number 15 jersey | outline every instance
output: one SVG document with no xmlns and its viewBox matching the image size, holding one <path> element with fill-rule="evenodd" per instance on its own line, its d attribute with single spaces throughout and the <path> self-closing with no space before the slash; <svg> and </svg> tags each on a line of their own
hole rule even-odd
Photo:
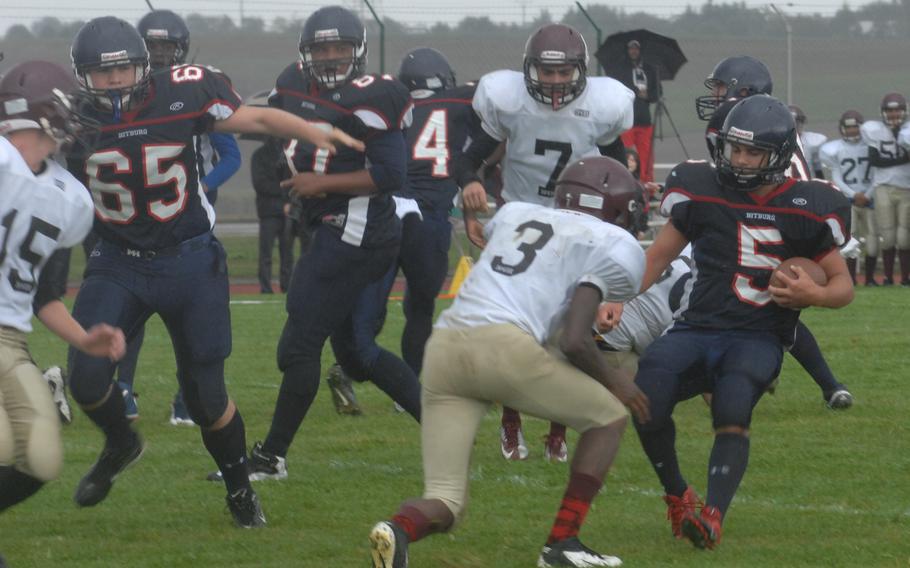
<svg viewBox="0 0 910 568">
<path fill-rule="evenodd" d="M 460 328 L 509 323 L 517 326 L 543 344 L 560 325 L 575 289 L 581 283 L 600 289 L 604 301 L 623 302 L 638 294 L 645 267 L 645 257 L 640 245 L 627 231 L 586 214 L 526 203 L 512 202 L 504 205 L 484 227 L 487 245 L 465 281 L 451 307 L 440 315 L 436 327 Z"/>
</svg>

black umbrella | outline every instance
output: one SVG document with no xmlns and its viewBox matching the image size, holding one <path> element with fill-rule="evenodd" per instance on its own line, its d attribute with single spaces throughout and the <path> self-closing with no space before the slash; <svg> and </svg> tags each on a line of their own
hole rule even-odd
<svg viewBox="0 0 910 568">
<path fill-rule="evenodd" d="M 661 81 L 672 80 L 682 66 L 688 61 L 676 40 L 645 29 L 639 29 L 610 35 L 599 48 L 595 55 L 605 70 L 606 75 L 611 75 L 611 69 L 615 69 L 618 64 L 627 58 L 627 46 L 630 41 L 635 40 L 639 42 L 642 60 L 656 67 Z"/>
</svg>

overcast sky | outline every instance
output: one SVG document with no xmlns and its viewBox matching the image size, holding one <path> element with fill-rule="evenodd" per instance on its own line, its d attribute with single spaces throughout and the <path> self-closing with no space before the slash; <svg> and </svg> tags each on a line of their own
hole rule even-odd
<svg viewBox="0 0 910 568">
<path fill-rule="evenodd" d="M 521 22 L 523 18 L 531 20 L 546 8 L 556 19 L 576 3 L 572 0 L 371 0 L 378 13 L 409 24 L 428 24 L 439 21 L 454 23 L 468 15 L 487 16 L 496 21 Z M 4 30 L 14 23 L 28 24 L 35 19 L 51 15 L 63 20 L 75 20 L 113 14 L 131 21 L 137 21 L 148 9 L 144 0 L 84 0 L 77 2 L 70 0 L 3 0 L 0 9 L 0 29 Z M 315 0 L 150 0 L 155 7 L 171 9 L 183 15 L 194 12 L 212 16 L 227 15 L 238 21 L 242 5 L 245 15 L 262 17 L 268 21 L 278 16 L 289 18 L 304 18 L 316 8 L 333 3 L 354 7 L 362 6 L 361 0 L 330 0 L 326 3 Z M 638 0 L 630 2 L 609 1 L 581 2 L 586 6 L 590 4 L 604 4 L 624 8 L 629 11 L 643 10 L 662 17 L 679 13 L 685 9 L 687 1 L 659 0 Z M 778 6 L 786 12 L 819 13 L 829 16 L 845 4 L 841 0 L 795 0 L 778 2 Z M 766 6 L 770 3 L 762 0 L 745 0 L 746 5 L 754 7 Z M 860 6 L 870 0 L 848 0 L 847 4 L 852 7 Z M 702 0 L 693 0 L 690 4 L 699 5 Z M 722 4 L 728 0 L 715 0 Z"/>
</svg>

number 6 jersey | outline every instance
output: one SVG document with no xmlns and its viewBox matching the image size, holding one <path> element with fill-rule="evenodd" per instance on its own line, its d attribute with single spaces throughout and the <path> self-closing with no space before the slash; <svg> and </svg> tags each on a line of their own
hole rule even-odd
<svg viewBox="0 0 910 568">
<path fill-rule="evenodd" d="M 772 271 L 785 259 L 799 256 L 819 260 L 849 240 L 850 203 L 841 193 L 825 182 L 789 179 L 763 198 L 751 193 L 724 188 L 717 180 L 715 168 L 706 162 L 686 162 L 676 166 L 667 179 L 661 211 L 693 245 L 692 282 L 685 287 L 692 292 L 682 299 L 677 321 L 694 326 L 715 329 L 738 329 L 775 332 L 783 337 L 791 336 L 800 312 L 781 307 L 772 301 L 768 287 Z"/>
<path fill-rule="evenodd" d="M 83 240 L 92 225 L 92 206 L 91 199 L 86 189 L 61 167 L 51 160 L 46 160 L 46 169 L 38 178 L 32 173 L 16 148 L 4 137 L 0 136 L 0 240 L 0 325 L 9 326 L 24 332 L 31 332 L 32 305 L 41 271 L 48 259 L 55 250 L 74 246 Z"/>
<path fill-rule="evenodd" d="M 124 247 L 146 250 L 164 249 L 211 230 L 215 220 L 214 212 L 200 188 L 194 136 L 211 131 L 215 121 L 229 118 L 242 101 L 223 75 L 208 68 L 194 65 L 182 65 L 152 73 L 142 102 L 134 109 L 124 113 L 123 120 L 114 122 L 110 111 L 94 107 L 79 109 L 101 123 L 100 139 L 93 149 L 77 148 L 67 159 L 69 170 L 90 189 L 94 201 L 97 233 L 103 238 Z"/>
<path fill-rule="evenodd" d="M 445 328 L 460 328 L 509 323 L 517 326 L 543 344 L 560 325 L 574 290 L 580 284 L 589 284 L 600 290 L 604 301 L 623 302 L 638 294 L 645 267 L 644 253 L 635 238 L 625 230 L 586 214 L 520 202 L 512 202 L 504 205 L 485 226 L 487 245 L 462 286 L 452 306 L 441 314 L 435 326 Z"/>
</svg>

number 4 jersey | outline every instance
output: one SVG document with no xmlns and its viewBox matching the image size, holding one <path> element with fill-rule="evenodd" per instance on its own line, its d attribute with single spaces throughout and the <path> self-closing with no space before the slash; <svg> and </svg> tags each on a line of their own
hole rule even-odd
<svg viewBox="0 0 910 568">
<path fill-rule="evenodd" d="M 676 166 L 667 179 L 661 211 L 694 246 L 692 280 L 685 288 L 692 291 L 683 299 L 677 320 L 696 327 L 769 331 L 786 337 L 792 334 L 799 312 L 778 306 L 772 301 L 768 289 L 771 273 L 783 260 L 798 256 L 819 260 L 849 240 L 850 203 L 841 193 L 825 182 L 788 180 L 771 193 L 759 198 L 751 193 L 724 188 L 717 182 L 715 167 L 703 162 L 687 162 Z"/>
<path fill-rule="evenodd" d="M 51 160 L 46 161 L 46 169 L 38 178 L 33 174 L 19 153 L 5 137 L 0 136 L 0 240 L 0 325 L 12 327 L 25 332 L 31 332 L 32 304 L 42 268 L 55 250 L 74 246 L 83 240 L 92 225 L 92 206 L 91 199 L 86 189 L 61 167 Z"/>
<path fill-rule="evenodd" d="M 623 302 L 638 294 L 645 267 L 644 253 L 636 240 L 627 231 L 586 214 L 527 203 L 513 202 L 503 206 L 485 227 L 487 245 L 460 290 L 452 306 L 440 315 L 436 327 L 460 328 L 509 323 L 517 326 L 543 344 L 560 325 L 574 290 L 580 284 L 589 284 L 601 290 L 604 301 Z"/>
<path fill-rule="evenodd" d="M 90 189 L 94 200 L 97 232 L 104 239 L 125 247 L 147 250 L 163 250 L 212 229 L 215 218 L 214 212 L 200 189 L 194 136 L 211 131 L 215 121 L 229 118 L 242 101 L 223 75 L 208 68 L 192 65 L 183 65 L 152 73 L 142 102 L 134 109 L 124 114 L 123 120 L 115 122 L 110 111 L 94 107 L 81 110 L 102 124 L 100 139 L 93 149 L 77 149 L 67 160 L 70 171 Z"/>
</svg>

